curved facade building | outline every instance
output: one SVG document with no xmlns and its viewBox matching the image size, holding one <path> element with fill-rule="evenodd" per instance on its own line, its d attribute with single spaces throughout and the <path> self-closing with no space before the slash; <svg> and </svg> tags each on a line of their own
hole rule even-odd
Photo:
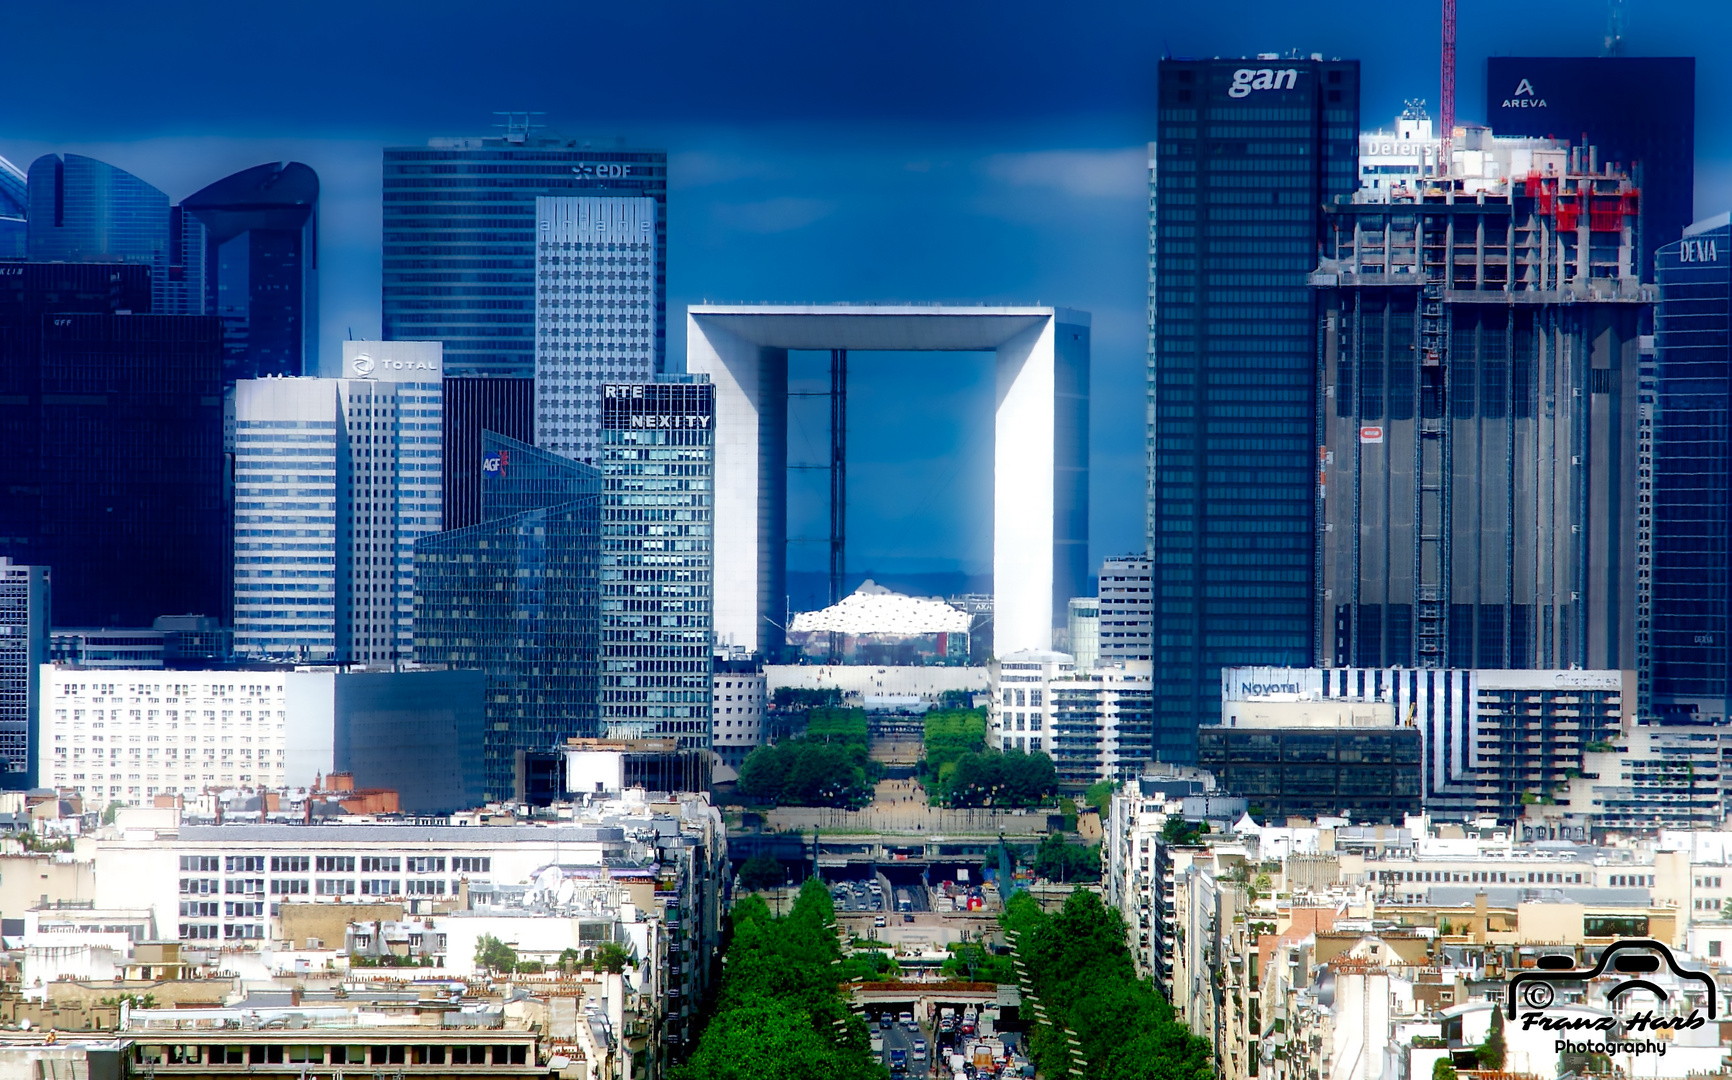
<svg viewBox="0 0 1732 1080">
<path fill-rule="evenodd" d="M 31 262 L 128 262 L 152 266 L 154 279 L 166 268 L 169 245 L 169 199 L 164 193 L 127 172 L 97 160 L 73 154 L 41 156 L 30 165 L 28 177 L 27 252 Z"/>
<path fill-rule="evenodd" d="M 297 376 L 317 367 L 317 213 L 319 182 L 315 171 L 303 163 L 266 163 L 223 178 L 185 199 L 180 205 L 179 248 L 203 242 L 202 275 L 206 311 L 224 320 L 224 382 L 274 375 Z M 188 258 L 188 273 L 195 273 Z"/>
<path fill-rule="evenodd" d="M 27 205 L 27 178 L 25 173 L 3 157 L 0 157 L 0 258 L 24 258 L 27 251 L 26 217 Z"/>
</svg>

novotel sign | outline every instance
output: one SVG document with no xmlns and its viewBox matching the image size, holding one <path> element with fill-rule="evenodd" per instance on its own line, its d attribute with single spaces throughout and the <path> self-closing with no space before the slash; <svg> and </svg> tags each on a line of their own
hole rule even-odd
<svg viewBox="0 0 1732 1080">
<path fill-rule="evenodd" d="M 1302 691 L 1299 683 L 1250 683 L 1240 682 L 1240 694 L 1246 697 L 1261 697 L 1282 694 L 1297 695 Z"/>
<path fill-rule="evenodd" d="M 1256 91 L 1296 89 L 1298 69 L 1242 68 L 1234 71 L 1227 93 L 1231 98 L 1244 98 Z"/>
</svg>

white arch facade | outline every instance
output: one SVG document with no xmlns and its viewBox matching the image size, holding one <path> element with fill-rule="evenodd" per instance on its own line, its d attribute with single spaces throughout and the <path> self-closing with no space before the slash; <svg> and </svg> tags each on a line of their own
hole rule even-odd
<svg viewBox="0 0 1732 1080">
<path fill-rule="evenodd" d="M 869 363 L 871 352 L 993 352 L 995 356 L 994 653 L 1051 648 L 1052 630 L 1066 619 L 1069 598 L 1086 593 L 1088 574 L 1089 315 L 1055 307 L 823 306 L 702 305 L 688 308 L 687 372 L 708 375 L 715 388 L 714 624 L 717 641 L 758 651 L 779 643 L 786 596 L 788 351 L 848 349 L 851 363 Z"/>
</svg>

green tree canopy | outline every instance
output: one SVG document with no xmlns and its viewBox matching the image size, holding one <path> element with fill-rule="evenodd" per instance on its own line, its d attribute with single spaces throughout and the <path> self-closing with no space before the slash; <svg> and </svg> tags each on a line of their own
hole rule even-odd
<svg viewBox="0 0 1732 1080">
<path fill-rule="evenodd" d="M 511 973 L 516 971 L 518 966 L 518 956 L 515 950 L 492 935 L 484 934 L 477 941 L 474 960 L 477 966 L 489 971 L 500 973 Z"/>
<path fill-rule="evenodd" d="M 1071 1067 L 1065 1028 L 1076 1031 L 1088 1077 L 1109 1080 L 1210 1080 L 1214 1072 L 1210 1045 L 1176 1021 L 1172 1009 L 1150 982 L 1136 978 L 1121 916 L 1086 889 L 1073 892 L 1060 911 L 1048 916 L 1027 893 L 1015 894 L 1000 920 L 1015 937 L 1017 953 L 1052 1023 L 1036 1025 L 1030 1032 L 1029 1049 L 1043 1076 L 1065 1076 Z"/>
<path fill-rule="evenodd" d="M 673 1072 L 674 1080 L 851 1080 L 856 1077 L 883 1080 L 887 1072 L 871 1055 L 864 1020 L 853 1014 L 838 984 L 856 972 L 843 959 L 835 931 L 833 902 L 827 888 L 815 878 L 806 880 L 788 916 L 776 919 L 759 897 L 749 897 L 736 904 L 730 914 L 731 927 L 714 1017 L 702 1033 L 692 1057 Z M 861 958 L 861 971 L 870 970 L 871 958 Z"/>
<path fill-rule="evenodd" d="M 841 741 L 835 742 L 794 739 L 754 749 L 741 766 L 738 789 L 750 799 L 782 805 L 847 807 L 863 805 L 871 799 L 872 786 L 881 772 L 881 765 L 870 760 L 864 742 Z"/>
<path fill-rule="evenodd" d="M 1076 881 L 1098 881 L 1100 877 L 1100 844 L 1090 846 L 1068 843 L 1060 833 L 1053 832 L 1047 835 L 1037 848 L 1030 864 L 1036 874 L 1049 881 L 1064 883 Z"/>
<path fill-rule="evenodd" d="M 754 891 L 770 888 L 783 884 L 787 876 L 785 868 L 779 861 L 765 854 L 758 854 L 750 857 L 741 865 L 740 874 L 742 887 Z"/>
<path fill-rule="evenodd" d="M 956 807 L 1026 807 L 1038 805 L 1048 800 L 1057 789 L 1056 771 L 1051 759 L 1042 752 L 1027 753 L 1015 749 L 1001 753 L 997 751 L 964 752 L 955 759 L 949 772 L 940 774 L 940 790 L 945 802 Z"/>
</svg>

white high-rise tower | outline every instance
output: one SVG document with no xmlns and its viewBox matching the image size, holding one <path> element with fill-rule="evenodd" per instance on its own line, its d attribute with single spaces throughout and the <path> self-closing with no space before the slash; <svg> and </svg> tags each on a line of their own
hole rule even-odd
<svg viewBox="0 0 1732 1080">
<path fill-rule="evenodd" d="M 344 379 L 276 378 L 238 381 L 235 392 L 235 650 L 242 656 L 274 656 L 380 664 L 412 658 L 413 546 L 416 539 L 441 530 L 442 402 L 441 343 L 344 341 Z"/>
<path fill-rule="evenodd" d="M 600 460 L 601 388 L 604 383 L 648 383 L 655 371 L 655 243 L 656 201 L 650 197 L 537 197 L 535 421 L 536 445 L 571 458 L 593 463 Z"/>
</svg>

